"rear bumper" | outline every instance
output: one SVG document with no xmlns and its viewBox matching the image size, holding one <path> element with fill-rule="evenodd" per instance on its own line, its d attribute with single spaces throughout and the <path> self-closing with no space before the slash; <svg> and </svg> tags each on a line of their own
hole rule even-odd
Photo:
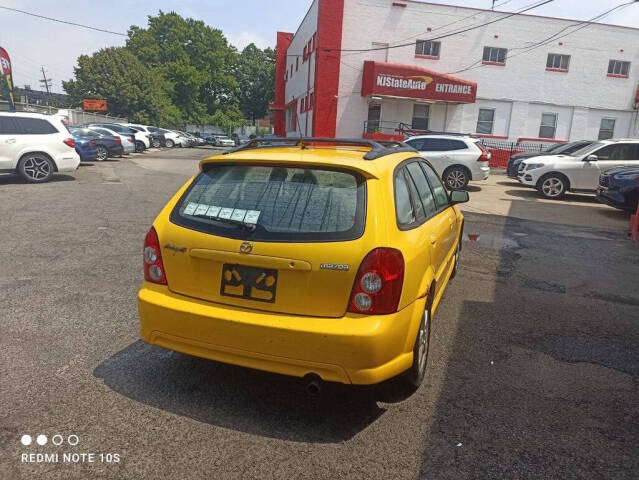
<svg viewBox="0 0 639 480">
<path fill-rule="evenodd" d="M 326 381 L 359 384 L 375 384 L 399 374 L 411 366 L 413 345 L 426 300 L 422 298 L 395 314 L 375 316 L 348 314 L 340 318 L 324 318 L 262 312 L 197 300 L 170 292 L 167 287 L 144 282 L 138 294 L 138 306 L 140 317 L 142 339 L 150 343 L 187 354 L 251 368 L 300 377 L 313 372 Z"/>
<path fill-rule="evenodd" d="M 481 165 L 478 170 L 472 172 L 472 180 L 474 181 L 483 180 L 487 179 L 490 173 L 490 168 L 488 164 L 488 162 L 482 162 L 486 164 L 485 165 Z"/>
<path fill-rule="evenodd" d="M 124 153 L 131 153 L 135 152 L 135 145 L 131 143 L 121 145 L 123 146 Z"/>
<path fill-rule="evenodd" d="M 81 160 L 79 155 L 74 151 L 67 154 L 59 157 L 55 159 L 56 168 L 58 172 L 72 171 L 76 170 L 79 166 Z"/>
</svg>

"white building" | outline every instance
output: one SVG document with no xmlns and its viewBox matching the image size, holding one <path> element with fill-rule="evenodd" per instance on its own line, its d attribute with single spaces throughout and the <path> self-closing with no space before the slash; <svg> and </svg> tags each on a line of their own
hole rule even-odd
<svg viewBox="0 0 639 480">
<path fill-rule="evenodd" d="M 505 12 L 435 4 L 410 0 L 314 0 L 296 33 L 277 32 L 276 101 L 270 106 L 275 112 L 275 132 L 280 135 L 298 135 L 388 138 L 406 131 L 422 130 L 473 133 L 516 141 L 556 141 L 618 137 L 639 137 L 639 29 L 532 15 L 519 14 L 485 25 L 509 14 Z M 450 36 L 446 34 L 478 25 L 484 26 Z M 637 3 L 626 8 L 639 8 Z"/>
</svg>

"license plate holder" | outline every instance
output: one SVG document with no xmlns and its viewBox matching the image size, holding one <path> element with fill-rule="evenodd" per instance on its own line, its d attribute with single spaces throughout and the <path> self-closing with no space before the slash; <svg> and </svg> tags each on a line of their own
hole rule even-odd
<svg viewBox="0 0 639 480">
<path fill-rule="evenodd" d="M 270 303 L 274 303 L 276 295 L 278 270 L 235 264 L 223 264 L 221 277 L 220 295 Z"/>
</svg>

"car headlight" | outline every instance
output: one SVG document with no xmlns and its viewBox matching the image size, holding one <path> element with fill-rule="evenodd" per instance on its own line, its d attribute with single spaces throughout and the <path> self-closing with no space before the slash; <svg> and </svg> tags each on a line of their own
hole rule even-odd
<svg viewBox="0 0 639 480">
<path fill-rule="evenodd" d="M 531 170 L 541 168 L 545 166 L 545 164 L 541 163 L 529 163 L 531 164 L 526 164 L 526 170 Z"/>
</svg>

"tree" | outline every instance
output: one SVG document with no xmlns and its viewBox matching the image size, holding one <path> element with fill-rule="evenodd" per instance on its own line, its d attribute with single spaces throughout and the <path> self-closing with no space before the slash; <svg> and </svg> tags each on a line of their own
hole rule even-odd
<svg viewBox="0 0 639 480">
<path fill-rule="evenodd" d="M 79 105 L 83 98 L 106 98 L 110 114 L 127 117 L 131 120 L 151 124 L 164 124 L 178 125 L 183 123 L 181 112 L 168 99 L 167 93 L 169 86 L 162 77 L 152 70 L 147 69 L 137 57 L 124 47 L 113 47 L 100 50 L 90 56 L 82 55 L 78 58 L 78 65 L 75 69 L 75 79 L 63 82 L 63 88 L 68 93 L 73 104 Z"/>
<path fill-rule="evenodd" d="M 130 27 L 127 47 L 146 67 L 157 71 L 170 86 L 169 95 L 172 103 L 182 111 L 185 121 L 189 123 L 208 123 L 217 109 L 232 110 L 237 102 L 236 96 L 237 84 L 232 72 L 237 52 L 230 46 L 220 30 L 211 28 L 201 21 L 182 17 L 175 12 L 165 13 L 160 11 L 158 16 L 148 16 L 148 28 Z"/>
<path fill-rule="evenodd" d="M 238 94 L 240 108 L 246 118 L 261 118 L 265 116 L 268 110 L 268 104 L 273 101 L 274 93 L 275 69 L 275 53 L 273 49 L 269 48 L 262 50 L 251 43 L 243 50 L 239 56 L 235 70 L 235 74 L 238 84 Z"/>
</svg>

